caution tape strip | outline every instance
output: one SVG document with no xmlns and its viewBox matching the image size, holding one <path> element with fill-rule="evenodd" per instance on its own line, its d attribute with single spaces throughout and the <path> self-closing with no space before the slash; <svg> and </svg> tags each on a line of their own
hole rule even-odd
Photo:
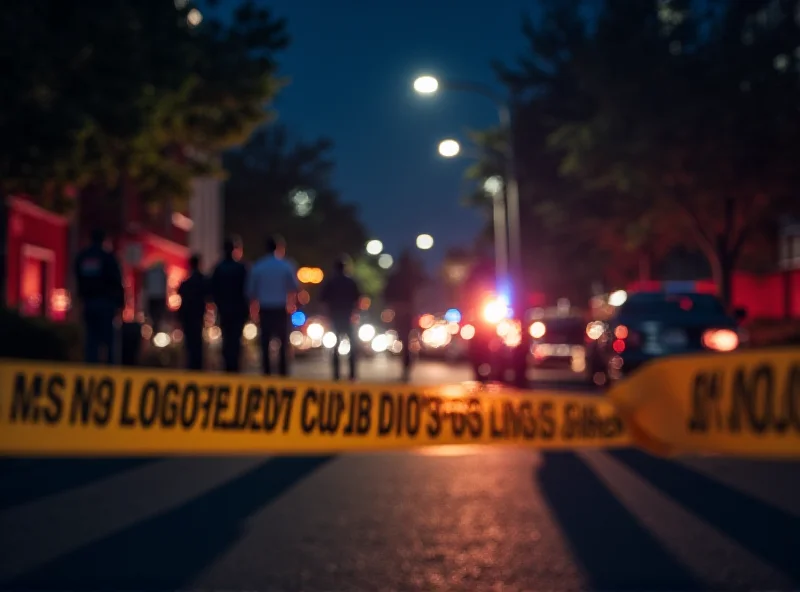
<svg viewBox="0 0 800 592">
<path fill-rule="evenodd" d="M 661 455 L 697 452 L 763 457 L 800 457 L 800 349 L 669 358 L 650 363 L 611 390 L 608 396 L 581 395 L 560 391 L 517 391 L 496 386 L 468 383 L 431 387 L 400 385 L 289 380 L 264 377 L 36 363 L 0 360 L 0 455 L 296 454 L 391 450 L 454 444 L 522 445 L 545 449 L 607 448 L 637 446 Z"/>
</svg>

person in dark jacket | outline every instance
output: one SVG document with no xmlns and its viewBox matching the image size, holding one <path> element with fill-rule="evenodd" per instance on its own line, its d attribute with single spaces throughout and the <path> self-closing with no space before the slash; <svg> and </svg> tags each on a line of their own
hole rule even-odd
<svg viewBox="0 0 800 592">
<path fill-rule="evenodd" d="M 197 254 L 190 257 L 190 275 L 179 286 L 178 293 L 181 298 L 181 304 L 179 312 L 183 330 L 187 357 L 187 367 L 191 370 L 203 370 L 203 341 L 202 337 L 204 324 L 204 320 L 209 291 L 208 281 L 206 277 L 200 270 L 200 258 Z"/>
<path fill-rule="evenodd" d="M 104 347 L 106 355 L 106 363 L 114 363 L 115 345 L 114 319 L 124 306 L 124 289 L 122 284 L 121 269 L 116 257 L 104 248 L 105 234 L 101 229 L 92 231 L 91 245 L 79 252 L 76 258 L 74 269 L 77 281 L 78 295 L 82 303 L 85 334 L 85 362 L 90 363 L 98 363 L 101 359 L 100 350 Z"/>
<path fill-rule="evenodd" d="M 216 307 L 222 335 L 222 352 L 226 372 L 239 372 L 241 353 L 241 343 L 243 328 L 249 316 L 249 305 L 246 295 L 247 269 L 244 264 L 234 258 L 234 253 L 236 246 L 234 240 L 228 238 L 223 245 L 223 259 L 214 269 L 211 280 L 211 291 L 213 300 Z"/>
<path fill-rule="evenodd" d="M 346 273 L 347 262 L 345 258 L 341 258 L 334 264 L 334 273 L 323 285 L 321 291 L 321 300 L 327 307 L 333 330 L 337 337 L 337 341 L 332 353 L 333 375 L 335 380 L 340 379 L 340 365 L 339 342 L 343 336 L 347 337 L 350 343 L 349 362 L 349 374 L 350 380 L 356 380 L 357 345 L 352 320 L 352 315 L 361 296 L 361 293 L 355 280 Z"/>
<path fill-rule="evenodd" d="M 417 290 L 421 281 L 421 275 L 408 251 L 402 253 L 395 272 L 388 279 L 384 291 L 384 301 L 395 310 L 394 325 L 400 339 L 403 343 L 403 380 L 408 381 L 410 377 L 411 365 L 410 336 L 413 326 L 415 311 L 415 300 Z"/>
</svg>

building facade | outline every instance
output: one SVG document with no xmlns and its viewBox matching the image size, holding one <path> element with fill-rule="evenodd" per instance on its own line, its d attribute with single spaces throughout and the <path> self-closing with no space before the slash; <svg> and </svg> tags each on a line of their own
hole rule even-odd
<svg viewBox="0 0 800 592">
<path fill-rule="evenodd" d="M 56 320 L 64 320 L 70 308 L 74 286 L 72 263 L 76 250 L 87 246 L 93 228 L 103 228 L 121 264 L 126 295 L 125 320 L 141 319 L 144 312 L 144 296 L 142 292 L 144 271 L 157 262 L 164 263 L 168 280 L 167 304 L 174 311 L 180 304 L 175 292 L 188 271 L 188 262 L 191 252 L 199 252 L 208 268 L 215 263 L 221 248 L 222 218 L 221 185 L 217 180 L 198 179 L 193 184 L 193 194 L 185 211 L 176 211 L 168 207 L 149 207 L 141 201 L 132 189 L 127 188 L 120 199 L 109 198 L 108 192 L 90 188 L 81 194 L 75 214 L 78 223 L 42 208 L 31 196 L 13 196 L 6 199 L 7 222 L 5 252 L 5 304 L 27 316 L 41 316 Z"/>
<path fill-rule="evenodd" d="M 45 317 L 55 320 L 64 320 L 69 304 L 69 297 L 66 288 L 66 280 L 70 265 L 67 256 L 68 222 L 66 218 L 50 212 L 24 197 L 8 197 L 5 204 L 8 217 L 8 225 L 6 237 L 6 262 L 5 303 L 11 308 L 17 308 L 23 315 Z"/>
</svg>

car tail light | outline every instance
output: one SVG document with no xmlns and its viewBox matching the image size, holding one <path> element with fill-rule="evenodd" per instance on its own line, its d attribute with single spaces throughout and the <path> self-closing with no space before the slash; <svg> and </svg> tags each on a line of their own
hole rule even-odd
<svg viewBox="0 0 800 592">
<path fill-rule="evenodd" d="M 641 341 L 640 335 L 638 332 L 631 330 L 625 325 L 618 325 L 614 330 L 614 340 L 612 346 L 617 353 L 621 353 L 629 347 L 636 347 L 640 345 Z"/>
<path fill-rule="evenodd" d="M 739 345 L 739 336 L 735 331 L 728 329 L 712 329 L 704 332 L 702 338 L 702 342 L 705 347 L 712 350 L 722 352 L 734 351 Z"/>
</svg>

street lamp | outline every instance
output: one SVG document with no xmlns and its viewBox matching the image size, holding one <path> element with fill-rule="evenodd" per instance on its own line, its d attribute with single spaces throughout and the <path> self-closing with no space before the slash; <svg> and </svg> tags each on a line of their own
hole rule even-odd
<svg viewBox="0 0 800 592">
<path fill-rule="evenodd" d="M 438 147 L 438 151 L 440 155 L 446 158 L 452 158 L 456 156 L 460 153 L 461 149 L 459 142 L 453 139 L 445 139 L 439 143 Z"/>
<path fill-rule="evenodd" d="M 414 90 L 421 94 L 433 94 L 439 89 L 439 82 L 435 77 L 426 75 L 418 77 L 414 82 Z"/>
<path fill-rule="evenodd" d="M 507 259 L 511 264 L 511 275 L 515 281 L 515 288 L 512 293 L 514 310 L 517 315 L 522 313 L 523 280 L 522 273 L 518 182 L 516 174 L 516 158 L 514 150 L 514 141 L 512 116 L 513 102 L 498 94 L 490 87 L 479 83 L 449 80 L 441 81 L 431 76 L 421 76 L 414 81 L 414 88 L 419 94 L 432 95 L 441 89 L 468 92 L 489 98 L 496 106 L 501 127 L 506 134 L 505 159 L 505 200 L 502 209 L 498 203 L 500 199 L 495 199 L 495 224 L 496 234 L 501 225 L 507 230 L 508 241 L 497 251 L 498 277 L 501 284 L 506 284 L 506 278 L 501 276 L 502 253 L 506 253 Z M 524 385 L 525 347 L 517 347 L 514 366 L 516 379 L 519 385 Z"/>
<path fill-rule="evenodd" d="M 433 237 L 428 234 L 421 234 L 417 236 L 416 243 L 417 248 L 424 250 L 428 250 L 432 248 L 434 243 Z"/>
<path fill-rule="evenodd" d="M 425 95 L 432 95 L 441 90 L 447 90 L 467 92 L 484 96 L 494 102 L 497 109 L 500 124 L 507 135 L 506 153 L 505 210 L 504 220 L 508 230 L 508 244 L 503 250 L 508 252 L 508 258 L 511 262 L 514 278 L 521 284 L 522 277 L 521 268 L 521 251 L 518 186 L 516 171 L 512 117 L 512 105 L 502 96 L 486 85 L 469 81 L 441 80 L 429 75 L 417 77 L 412 85 L 417 93 Z"/>
<path fill-rule="evenodd" d="M 368 254 L 375 256 L 380 254 L 383 250 L 383 245 L 381 241 L 376 239 L 374 239 L 367 242 L 366 246 L 366 250 Z"/>
</svg>

